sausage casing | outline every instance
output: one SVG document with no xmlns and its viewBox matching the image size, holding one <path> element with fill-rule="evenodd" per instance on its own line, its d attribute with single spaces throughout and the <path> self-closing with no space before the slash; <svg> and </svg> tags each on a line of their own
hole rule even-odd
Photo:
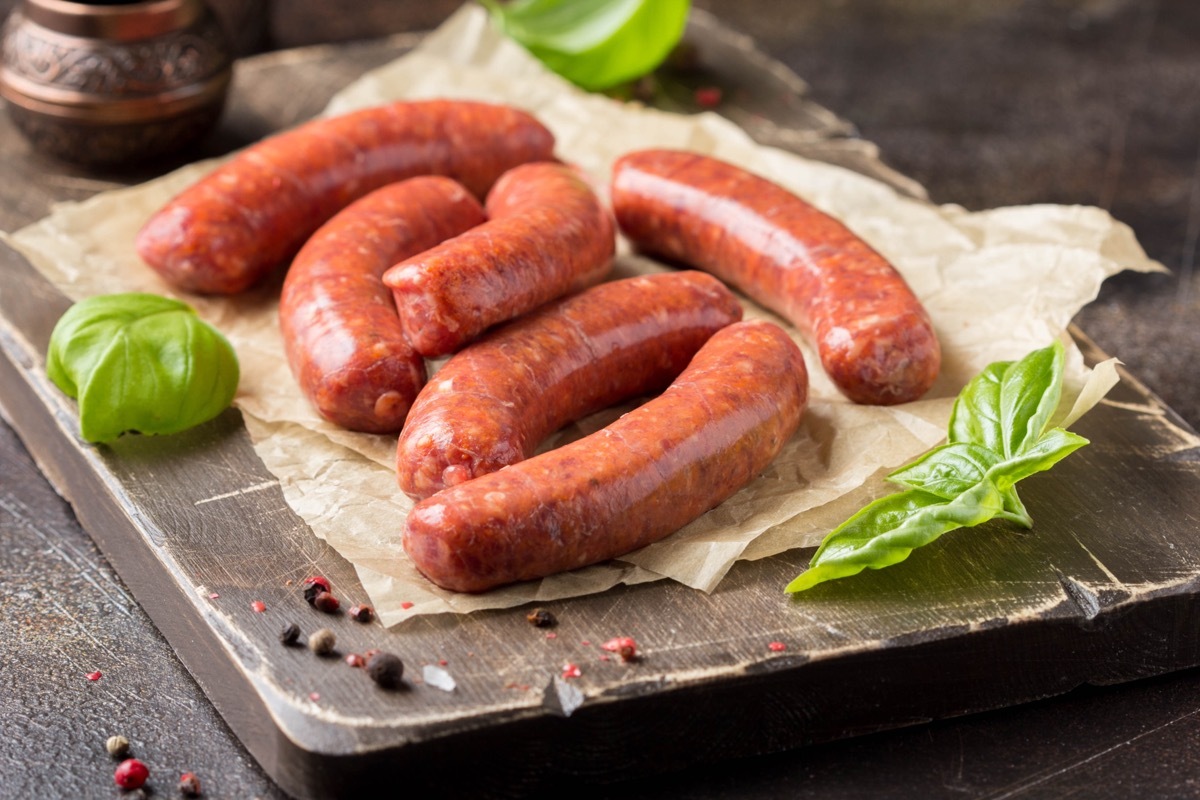
<svg viewBox="0 0 1200 800">
<path fill-rule="evenodd" d="M 792 322 L 814 340 L 826 372 L 845 395 L 858 403 L 886 405 L 915 400 L 929 389 L 940 371 L 941 348 L 927 312 L 900 275 L 887 260 L 841 223 L 774 183 L 725 162 L 699 154 L 667 150 L 647 150 L 627 154 L 613 167 L 612 202 L 620 228 L 639 248 L 713 273 Z"/>
<path fill-rule="evenodd" d="M 383 280 L 394 292 L 407 337 L 417 351 L 430 358 L 452 353 L 490 326 L 514 318 L 552 300 L 597 282 L 608 272 L 615 249 L 615 232 L 612 219 L 584 178 L 574 168 L 558 163 L 534 163 L 517 167 L 502 175 L 486 199 L 487 223 L 389 269 Z"/>
<path fill-rule="evenodd" d="M 441 587 L 474 593 L 516 581 L 533 579 L 620 556 L 668 535 L 718 504 L 755 478 L 773 459 L 798 426 L 807 398 L 807 375 L 801 353 L 785 332 L 774 323 L 763 320 L 733 323 L 714 334 L 664 393 L 594 434 L 436 494 L 416 504 L 408 516 L 402 538 L 404 549 L 421 572 Z"/>
<path fill-rule="evenodd" d="M 400 488 L 417 499 L 532 456 L 543 439 L 568 423 L 632 397 L 657 393 L 673 381 L 712 333 L 742 318 L 741 305 L 718 279 L 694 270 L 629 278 L 602 284 L 540 309 L 492 331 L 453 355 L 419 394 L 397 444 L 397 474 Z"/>
<path fill-rule="evenodd" d="M 483 208 L 465 188 L 447 177 L 418 177 L 383 187 L 350 204 L 317 230 L 297 254 L 285 278 L 280 300 L 279 317 L 289 363 L 304 393 L 324 418 L 351 430 L 378 433 L 399 432 L 412 403 L 426 380 L 425 360 L 406 342 L 390 291 L 381 282 L 382 273 L 399 260 L 429 248 L 484 221 Z"/>
<path fill-rule="evenodd" d="M 500 175 L 517 164 L 552 158 L 554 136 L 532 116 L 515 108 L 464 101 L 435 100 L 394 103 L 309 122 L 256 143 L 174 198 L 147 222 L 136 239 L 140 257 L 177 288 L 200 293 L 232 294 L 251 287 L 290 257 L 317 227 L 350 202 L 381 186 L 410 177 L 431 174 L 451 176 L 481 199 Z"/>
</svg>

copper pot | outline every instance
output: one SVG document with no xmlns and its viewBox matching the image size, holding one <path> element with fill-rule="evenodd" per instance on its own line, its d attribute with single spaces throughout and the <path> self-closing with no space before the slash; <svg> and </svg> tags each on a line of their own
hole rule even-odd
<svg viewBox="0 0 1200 800">
<path fill-rule="evenodd" d="M 15 124 L 38 150 L 78 163 L 108 165 L 161 156 L 192 144 L 211 130 L 221 113 L 230 80 L 232 59 L 221 28 L 203 0 L 156 0 L 124 3 L 76 2 L 69 0 L 24 0 L 9 16 L 2 35 L 3 61 L 0 71 L 0 90 Z"/>
</svg>

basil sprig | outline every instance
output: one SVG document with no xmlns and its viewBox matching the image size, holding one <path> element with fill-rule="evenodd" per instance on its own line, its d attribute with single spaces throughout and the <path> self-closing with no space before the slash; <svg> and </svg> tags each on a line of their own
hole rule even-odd
<svg viewBox="0 0 1200 800">
<path fill-rule="evenodd" d="M 668 55 L 681 38 L 690 7 L 690 0 L 514 0 L 504 3 L 493 0 L 481 0 L 503 31 L 529 51 L 549 68 L 582 88 L 592 91 L 603 90 L 640 77 L 655 69 Z"/>
<path fill-rule="evenodd" d="M 189 304 L 145 292 L 95 296 L 76 303 L 60 318 L 52 333 L 47 358 L 47 375 L 65 394 L 78 399 L 81 435 L 88 442 L 112 441 L 128 430 L 149 434 L 171 434 L 212 419 L 231 403 L 239 382 L 239 366 L 233 348 L 221 333 L 199 318 Z"/>
<path fill-rule="evenodd" d="M 1029 529 L 1033 521 L 1016 492 L 1016 482 L 1049 468 L 1089 441 L 1060 427 L 1048 427 L 1061 399 L 1064 356 L 1063 344 L 1057 342 L 1016 362 L 994 362 L 973 379 L 958 396 L 950 418 L 947 442 L 886 477 L 907 489 L 872 502 L 826 536 L 806 570 L 785 587 L 787 592 L 799 592 L 823 582 L 856 574 L 865 569 L 879 569 L 905 560 L 913 550 L 954 529 L 974 526 L 998 517 Z"/>
</svg>

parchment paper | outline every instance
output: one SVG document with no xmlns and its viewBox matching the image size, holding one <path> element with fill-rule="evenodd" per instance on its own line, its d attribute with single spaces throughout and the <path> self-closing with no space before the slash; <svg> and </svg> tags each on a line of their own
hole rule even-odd
<svg viewBox="0 0 1200 800">
<path fill-rule="evenodd" d="M 458 97 L 508 103 L 530 110 L 555 132 L 560 156 L 583 167 L 605 186 L 613 160 L 630 149 L 664 146 L 707 152 L 772 178 L 842 220 L 893 261 L 928 308 L 944 347 L 943 374 L 925 399 L 895 408 L 856 407 L 834 391 L 812 349 L 798 335 L 812 376 L 811 401 L 802 428 L 763 477 L 677 534 L 617 561 L 481 595 L 458 595 L 435 588 L 415 571 L 399 547 L 399 533 L 411 502 L 397 490 L 392 467 L 395 437 L 348 433 L 319 419 L 303 398 L 287 367 L 277 323 L 277 285 L 232 300 L 183 296 L 227 335 L 237 350 L 244 374 L 235 403 L 242 412 L 256 451 L 279 482 L 290 506 L 323 538 L 354 564 L 385 625 L 419 614 L 493 608 L 601 591 L 614 585 L 669 577 L 702 591 L 712 591 L 734 562 L 812 544 L 871 497 L 890 491 L 878 477 L 941 441 L 954 396 L 970 377 L 994 360 L 1018 358 L 1058 337 L 1070 346 L 1069 388 L 1063 408 L 1077 415 L 1100 399 L 1117 380 L 1112 361 L 1089 373 L 1064 330 L 1075 313 L 1095 296 L 1103 279 L 1123 269 L 1159 272 L 1163 267 L 1147 258 L 1128 228 L 1097 208 L 1041 205 L 970 213 L 956 206 L 937 206 L 900 196 L 888 186 L 849 171 L 757 145 L 731 123 L 711 113 L 688 117 L 663 113 L 581 92 L 546 71 L 522 49 L 493 31 L 484 12 L 473 5 L 465 7 L 412 53 L 361 78 L 333 99 L 327 114 L 403 98 Z M 6 238 L 72 299 L 118 291 L 147 291 L 179 296 L 136 258 L 133 237 L 151 213 L 215 164 L 201 162 L 149 183 L 56 208 L 49 217 Z M 664 268 L 632 254 L 623 242 L 613 278 Z M 558 437 L 575 437 L 605 425 L 625 409 L 616 409 L 591 417 Z M 746 318 L 773 316 L 746 300 Z"/>
</svg>

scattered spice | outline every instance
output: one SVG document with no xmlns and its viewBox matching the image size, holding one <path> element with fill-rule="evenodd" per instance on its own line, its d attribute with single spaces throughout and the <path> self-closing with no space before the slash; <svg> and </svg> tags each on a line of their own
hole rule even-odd
<svg viewBox="0 0 1200 800">
<path fill-rule="evenodd" d="M 309 697 L 312 702 L 316 702 L 319 701 L 321 696 L 320 693 L 314 691 L 309 694 Z"/>
<path fill-rule="evenodd" d="M 711 109 L 717 107 L 721 103 L 723 96 L 723 92 L 719 87 L 711 86 L 697 88 L 694 92 L 694 100 L 699 107 L 706 109 Z"/>
<path fill-rule="evenodd" d="M 607 654 L 603 654 L 599 656 L 599 660 L 604 661 L 611 661 L 611 657 Z"/>
<path fill-rule="evenodd" d="M 784 643 L 779 641 L 773 641 L 768 644 L 768 648 L 773 652 L 781 652 L 786 650 L 788 646 Z"/>
<path fill-rule="evenodd" d="M 549 640 L 552 640 L 557 639 L 557 633 L 552 632 L 548 632 L 550 633 L 545 634 L 545 638 Z"/>
<path fill-rule="evenodd" d="M 265 603 L 260 600 L 256 600 L 251 603 L 252 610 L 258 613 L 264 613 L 266 609 Z"/>
<path fill-rule="evenodd" d="M 322 591 L 317 594 L 312 602 L 313 606 L 322 612 L 331 614 L 337 612 L 340 606 L 338 599 L 328 591 Z"/>
<path fill-rule="evenodd" d="M 422 676 L 425 684 L 432 687 L 448 692 L 453 692 L 456 688 L 456 682 L 452 675 L 447 671 L 439 667 L 430 665 L 426 665 L 423 669 Z M 446 662 L 440 662 L 444 665 Z"/>
<path fill-rule="evenodd" d="M 579 678 L 582 674 L 582 669 L 576 664 L 568 662 L 562 667 L 562 677 L 566 679 Z"/>
<path fill-rule="evenodd" d="M 623 636 L 613 638 L 601 645 L 602 649 L 610 652 L 617 653 L 624 662 L 631 662 L 638 658 L 636 641 L 631 637 Z"/>
<path fill-rule="evenodd" d="M 130 744 L 127 738 L 121 735 L 115 735 L 108 737 L 105 743 L 106 750 L 111 757 L 123 759 L 128 756 L 130 749 Z"/>
<path fill-rule="evenodd" d="M 557 624 L 557 618 L 550 612 L 540 607 L 529 612 L 526 616 L 527 621 L 534 626 L 541 628 L 552 627 Z"/>
<path fill-rule="evenodd" d="M 376 655 L 382 651 L 376 648 L 372 648 L 367 650 L 362 654 L 364 659 L 365 660 L 369 661 L 372 656 Z"/>
<path fill-rule="evenodd" d="M 586 647 L 587 646 L 591 646 L 591 644 L 590 640 L 584 639 L 585 640 L 581 640 L 581 645 Z"/>
<path fill-rule="evenodd" d="M 358 604 L 351 607 L 348 612 L 350 617 L 360 623 L 368 623 L 372 621 L 374 617 L 373 609 L 369 605 L 363 604 Z"/>
<path fill-rule="evenodd" d="M 350 666 L 356 668 L 361 668 L 365 666 L 365 660 L 362 655 L 355 653 L 350 653 L 345 658 L 345 662 Z"/>
<path fill-rule="evenodd" d="M 128 758 L 120 763 L 114 773 L 114 781 L 121 789 L 138 789 L 144 784 L 149 775 L 149 770 L 142 762 L 134 758 Z"/>
<path fill-rule="evenodd" d="M 300 629 L 296 624 L 292 623 L 284 627 L 281 631 L 279 637 L 282 644 L 286 646 L 295 646 L 298 642 L 300 634 Z"/>
<path fill-rule="evenodd" d="M 323 592 L 327 593 L 331 591 L 331 586 L 328 580 L 321 576 L 309 576 L 303 583 L 303 596 L 308 603 L 313 604 L 317 595 Z"/>
<path fill-rule="evenodd" d="M 94 682 L 99 680 L 103 677 L 101 671 L 97 670 L 86 675 L 88 680 Z"/>
<path fill-rule="evenodd" d="M 444 659 L 439 659 L 438 664 L 439 665 L 443 667 L 448 666 L 448 660 Z"/>
<path fill-rule="evenodd" d="M 326 628 L 322 628 L 311 634 L 308 641 L 308 645 L 311 651 L 318 655 L 327 656 L 333 653 L 336 642 L 336 636 L 332 631 Z"/>
<path fill-rule="evenodd" d="M 414 605 L 414 603 L 407 601 L 403 601 L 400 605 L 403 610 L 411 609 Z"/>
<path fill-rule="evenodd" d="M 404 670 L 403 661 L 396 655 L 385 652 L 376 652 L 366 662 L 366 670 L 368 674 L 381 688 L 394 689 L 401 687 Z"/>
<path fill-rule="evenodd" d="M 198 778 L 194 773 L 186 772 L 180 776 L 179 785 L 179 790 L 182 795 L 186 797 L 197 797 L 201 795 L 201 786 Z"/>
<path fill-rule="evenodd" d="M 208 595 L 209 599 L 214 600 L 219 599 L 220 596 L 218 592 L 213 592 Z"/>
</svg>

